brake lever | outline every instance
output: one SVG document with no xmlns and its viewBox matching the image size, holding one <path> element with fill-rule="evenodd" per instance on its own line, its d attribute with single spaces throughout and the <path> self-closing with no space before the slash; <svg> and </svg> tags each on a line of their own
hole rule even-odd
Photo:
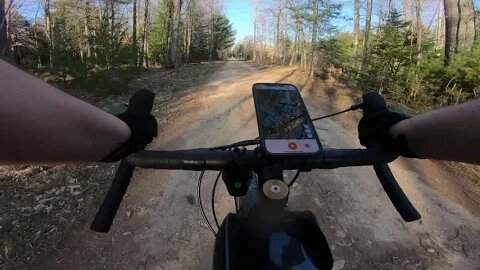
<svg viewBox="0 0 480 270">
<path fill-rule="evenodd" d="M 415 221 L 421 218 L 420 214 L 419 214 L 399 185 L 387 164 L 382 163 L 373 165 L 376 174 L 384 190 L 387 194 L 390 200 L 404 221 L 409 222 Z M 370 92 L 363 95 L 363 102 L 358 104 L 359 108 L 362 108 L 364 115 L 378 111 L 385 110 L 387 105 L 385 100 L 381 95 L 376 92 Z M 373 147 L 379 149 L 379 147 L 374 145 Z"/>
</svg>

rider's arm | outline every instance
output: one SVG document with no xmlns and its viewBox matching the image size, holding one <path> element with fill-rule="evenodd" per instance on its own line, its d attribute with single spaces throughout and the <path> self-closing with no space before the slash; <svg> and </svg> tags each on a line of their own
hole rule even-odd
<svg viewBox="0 0 480 270">
<path fill-rule="evenodd" d="M 459 161 L 480 164 L 480 99 L 478 99 L 462 104 L 444 108 L 418 115 L 403 121 L 399 122 L 390 129 L 390 132 L 394 138 L 400 134 L 405 135 L 409 146 L 412 151 L 419 156 L 427 158 Z"/>
<path fill-rule="evenodd" d="M 100 160 L 119 147 L 130 138 L 130 128 L 121 120 L 97 108 L 71 96 L 16 68 L 0 59 L 0 164 L 11 164 L 96 161 Z"/>
</svg>

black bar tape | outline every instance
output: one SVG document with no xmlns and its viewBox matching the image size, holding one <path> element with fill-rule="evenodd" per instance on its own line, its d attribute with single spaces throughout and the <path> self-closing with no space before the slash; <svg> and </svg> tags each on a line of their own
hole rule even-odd
<svg viewBox="0 0 480 270">
<path fill-rule="evenodd" d="M 107 232 L 109 231 L 113 221 L 125 194 L 133 174 L 134 168 L 133 166 L 129 165 L 124 161 L 122 161 L 119 166 L 114 179 L 111 186 L 94 219 L 90 226 L 91 230 L 98 232 Z"/>
<path fill-rule="evenodd" d="M 412 204 L 397 182 L 388 165 L 386 164 L 375 164 L 373 166 L 379 180 L 383 188 L 387 194 L 397 211 L 403 219 L 404 221 L 409 222 L 415 221 L 421 218 L 420 214 L 418 212 Z"/>
</svg>

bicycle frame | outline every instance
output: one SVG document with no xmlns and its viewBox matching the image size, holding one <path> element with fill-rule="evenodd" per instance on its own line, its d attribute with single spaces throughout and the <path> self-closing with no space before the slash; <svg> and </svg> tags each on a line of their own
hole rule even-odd
<svg viewBox="0 0 480 270">
<path fill-rule="evenodd" d="M 298 266 L 308 267 L 308 269 L 332 269 L 333 259 L 328 244 L 313 214 L 309 211 L 299 212 L 286 211 L 288 196 L 281 199 L 271 199 L 264 194 L 261 187 L 268 181 L 273 179 L 283 181 L 283 170 L 277 166 L 263 168 L 256 172 L 258 182 L 252 177 L 246 197 L 253 196 L 256 200 L 253 205 L 249 205 L 246 209 L 243 204 L 238 205 L 241 210 L 239 214 L 229 214 L 222 223 L 216 238 L 214 253 L 214 269 L 283 269 Z"/>
</svg>

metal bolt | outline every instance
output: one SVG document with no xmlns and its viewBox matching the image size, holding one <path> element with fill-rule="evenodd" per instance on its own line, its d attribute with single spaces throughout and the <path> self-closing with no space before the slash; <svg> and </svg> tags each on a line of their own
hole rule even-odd
<svg viewBox="0 0 480 270">
<path fill-rule="evenodd" d="M 280 186 L 276 185 L 272 185 L 271 187 L 271 191 L 274 193 L 279 193 L 281 190 Z"/>
</svg>

